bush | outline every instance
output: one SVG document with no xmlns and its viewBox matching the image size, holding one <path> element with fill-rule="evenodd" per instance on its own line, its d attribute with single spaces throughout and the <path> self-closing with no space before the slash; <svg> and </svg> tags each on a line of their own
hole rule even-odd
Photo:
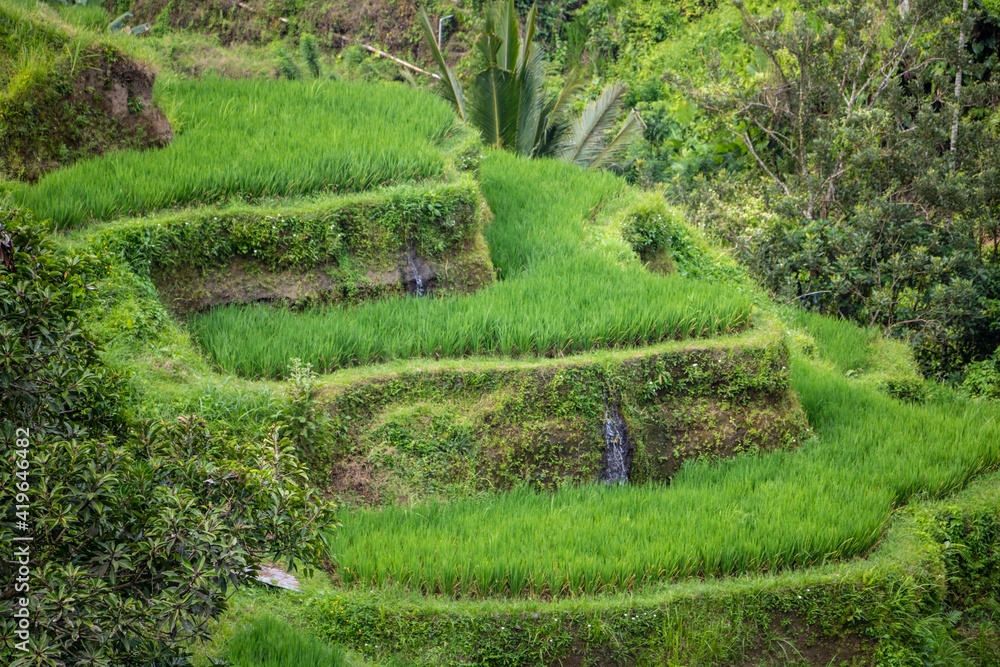
<svg viewBox="0 0 1000 667">
<path fill-rule="evenodd" d="M 962 386 L 965 393 L 974 397 L 993 399 L 1000 399 L 1000 350 L 985 360 L 969 364 L 966 370 L 966 376 Z"/>
<path fill-rule="evenodd" d="M 118 405 L 123 389 L 122 379 L 100 362 L 98 347 L 84 336 L 80 327 L 79 312 L 96 290 L 92 282 L 99 268 L 93 255 L 62 255 L 37 227 L 28 213 L 16 210 L 0 211 L 0 405 L 4 406 L 3 442 L 13 442 L 15 427 L 31 427 L 38 437 L 58 434 L 64 437 L 85 437 L 92 432 L 120 432 L 124 426 Z"/>
<path fill-rule="evenodd" d="M 299 358 L 291 359 L 289 367 L 289 390 L 288 401 L 284 409 L 282 435 L 288 439 L 314 470 L 328 469 L 332 463 L 332 450 L 335 434 L 335 425 L 318 402 L 318 388 L 317 377 L 310 364 L 303 364 Z"/>
<path fill-rule="evenodd" d="M 739 257 L 772 293 L 806 308 L 883 328 L 886 333 L 909 337 L 925 372 L 943 377 L 955 371 L 961 364 L 995 348 L 997 341 L 989 304 L 992 287 L 984 278 L 989 271 L 978 258 L 974 230 L 964 228 L 960 220 L 946 229 L 891 215 L 885 210 L 883 215 L 863 213 L 844 219 L 791 222 L 781 219 L 755 231 L 750 237 L 739 242 Z"/>
<path fill-rule="evenodd" d="M 665 253 L 680 272 L 684 275 L 697 275 L 710 269 L 711 259 L 701 246 L 695 240 L 675 209 L 668 207 L 662 195 L 656 192 L 641 194 L 635 203 L 624 211 L 625 220 L 622 232 L 625 239 L 644 262 L 650 262 L 660 253 Z"/>
<path fill-rule="evenodd" d="M 638 255 L 645 260 L 667 245 L 678 230 L 676 222 L 671 219 L 664 206 L 658 202 L 643 201 L 635 206 L 629 211 L 624 232 L 626 239 Z"/>
<path fill-rule="evenodd" d="M 31 470 L 45 470 L 45 475 L 31 475 L 31 549 L 32 569 L 25 595 L 31 611 L 33 657 L 13 665 L 44 664 L 40 658 L 72 664 L 132 664 L 129 660 L 183 652 L 180 643 L 207 636 L 208 622 L 225 610 L 229 588 L 246 584 L 262 561 L 278 559 L 299 563 L 317 563 L 326 548 L 320 532 L 332 522 L 327 506 L 313 503 L 312 492 L 304 490 L 302 472 L 288 442 L 273 436 L 262 442 L 245 444 L 211 434 L 196 418 L 182 418 L 171 424 L 155 423 L 119 442 L 112 438 L 77 441 L 33 439 L 29 455 Z M 19 640 L 14 633 L 12 595 L 0 602 L 0 651 L 9 651 Z M 7 459 L 0 489 L 5 517 L 14 513 L 13 453 Z M 4 582 L 14 582 L 14 564 L 0 565 Z M 4 547 L 14 549 L 11 530 L 3 530 Z"/>
</svg>

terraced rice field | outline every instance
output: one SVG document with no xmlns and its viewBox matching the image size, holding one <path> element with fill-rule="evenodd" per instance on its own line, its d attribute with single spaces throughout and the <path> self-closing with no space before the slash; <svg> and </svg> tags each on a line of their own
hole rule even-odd
<svg viewBox="0 0 1000 667">
<path fill-rule="evenodd" d="M 688 463 L 668 486 L 580 487 L 547 494 L 525 491 L 484 499 L 356 512 L 344 517 L 336 548 L 340 578 L 345 584 L 384 585 L 394 581 L 421 591 L 466 595 L 573 594 L 630 590 L 651 582 L 693 575 L 723 575 L 801 566 L 863 554 L 877 542 L 892 511 L 921 493 L 940 498 L 1000 461 L 1000 409 L 991 404 L 955 402 L 951 395 L 921 405 L 904 403 L 800 357 L 793 368 L 793 383 L 817 437 L 795 450 L 723 461 Z M 813 316 L 805 319 L 825 357 L 837 365 L 864 367 L 870 336 L 851 324 Z"/>
<path fill-rule="evenodd" d="M 174 82 L 163 94 L 177 99 L 183 124 L 170 146 L 158 151 L 126 151 L 84 161 L 44 176 L 35 186 L 21 185 L 14 194 L 18 205 L 33 210 L 39 218 L 51 218 L 58 229 L 76 228 L 93 219 L 104 220 L 178 206 L 231 199 L 300 195 L 318 191 L 361 191 L 377 185 L 441 176 L 445 163 L 439 143 L 455 121 L 448 106 L 431 94 L 411 90 L 402 95 L 399 87 L 386 84 L 350 84 L 337 82 L 239 81 L 208 78 Z"/>
<path fill-rule="evenodd" d="M 612 260 L 585 243 L 587 216 L 623 188 L 622 181 L 608 174 L 584 171 L 566 163 L 544 160 L 529 161 L 496 152 L 481 164 L 482 190 L 496 217 L 485 232 L 501 282 L 473 296 L 442 299 L 409 299 L 378 302 L 351 308 L 318 309 L 300 313 L 258 305 L 224 307 L 191 319 L 191 329 L 214 361 L 226 371 L 250 377 L 280 377 L 292 357 L 300 358 L 322 372 L 354 365 L 423 356 L 462 356 L 479 354 L 548 356 L 606 347 L 623 347 L 737 331 L 749 325 L 753 306 L 748 296 L 724 285 L 684 277 L 652 274 L 635 261 L 623 263 Z M 559 188 L 538 188 L 540 182 L 559 183 Z"/>
</svg>

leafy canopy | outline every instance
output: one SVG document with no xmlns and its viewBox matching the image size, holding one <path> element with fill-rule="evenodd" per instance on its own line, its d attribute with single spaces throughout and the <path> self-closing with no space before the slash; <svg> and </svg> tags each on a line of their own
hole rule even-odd
<svg viewBox="0 0 1000 667">
<path fill-rule="evenodd" d="M 846 0 L 833 4 L 804 0 L 790 16 L 778 9 L 768 16 L 753 16 L 741 5 L 744 39 L 755 55 L 745 71 L 726 70 L 716 63 L 707 82 L 676 80 L 745 151 L 750 165 L 742 177 L 764 211 L 748 214 L 750 226 L 725 231 L 741 250 L 743 260 L 775 294 L 810 308 L 846 317 L 912 339 L 926 371 L 945 377 L 970 360 L 991 353 L 999 342 L 1000 257 L 996 241 L 1000 235 L 1000 143 L 988 120 L 1000 110 L 1000 86 L 992 72 L 996 63 L 995 22 L 981 13 L 932 0 L 910 0 L 903 9 L 870 0 Z M 720 179 L 714 186 L 719 196 L 739 209 L 738 194 Z"/>
</svg>

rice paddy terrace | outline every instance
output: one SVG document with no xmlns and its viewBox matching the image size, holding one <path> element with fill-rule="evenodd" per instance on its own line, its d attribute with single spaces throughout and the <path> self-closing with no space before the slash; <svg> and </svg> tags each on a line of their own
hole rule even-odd
<svg viewBox="0 0 1000 667">
<path fill-rule="evenodd" d="M 328 435 L 299 442 L 313 482 L 342 501 L 342 526 L 332 538 L 330 571 L 281 599 L 255 591 L 238 594 L 233 610 L 253 616 L 262 608 L 371 662 L 401 664 L 909 664 L 946 629 L 941 618 L 958 604 L 948 584 L 997 524 L 996 481 L 968 483 L 1000 462 L 998 409 L 965 401 L 919 378 L 905 348 L 852 325 L 777 307 L 655 193 L 639 192 L 610 174 L 485 151 L 438 98 L 396 85 L 224 81 L 170 82 L 162 93 L 182 108 L 183 125 L 165 150 L 106 155 L 53 172 L 14 193 L 16 203 L 51 221 L 66 246 L 91 250 L 102 259 L 101 303 L 86 315 L 110 362 L 131 371 L 147 416 L 198 415 L 242 433 L 257 429 L 304 387 Z M 639 256 L 633 239 L 652 230 L 657 240 L 653 255 Z M 947 545 L 962 542 L 969 550 L 958 556 Z M 303 363 L 320 373 L 313 386 Z"/>
</svg>

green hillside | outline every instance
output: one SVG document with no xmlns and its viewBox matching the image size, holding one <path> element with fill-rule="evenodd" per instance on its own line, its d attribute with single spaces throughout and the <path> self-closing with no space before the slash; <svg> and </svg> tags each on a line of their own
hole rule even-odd
<svg viewBox="0 0 1000 667">
<path fill-rule="evenodd" d="M 6 589 L 0 600 L 0 656 L 11 665 L 863 665 L 995 665 L 1000 651 L 1000 317 L 997 42 L 995 7 L 914 1 L 901 9 L 867 1 L 721 4 L 691 0 L 469 4 L 126 2 L 106 7 L 0 0 L 0 139 L 4 139 L 0 201 L 0 404 L 4 405 L 1 543 L 12 553 L 29 543 L 30 562 L 0 562 Z M 417 22 L 423 8 L 432 27 L 450 11 L 439 61 Z M 299 580 L 293 591 L 256 580 L 263 566 L 286 568 Z M 140 128 L 154 110 L 172 129 L 169 143 Z M 442 79 L 367 54 L 370 43 Z M 585 168 L 571 155 L 605 150 L 605 168 Z M 101 104 L 121 97 L 126 114 L 113 117 Z"/>
</svg>

